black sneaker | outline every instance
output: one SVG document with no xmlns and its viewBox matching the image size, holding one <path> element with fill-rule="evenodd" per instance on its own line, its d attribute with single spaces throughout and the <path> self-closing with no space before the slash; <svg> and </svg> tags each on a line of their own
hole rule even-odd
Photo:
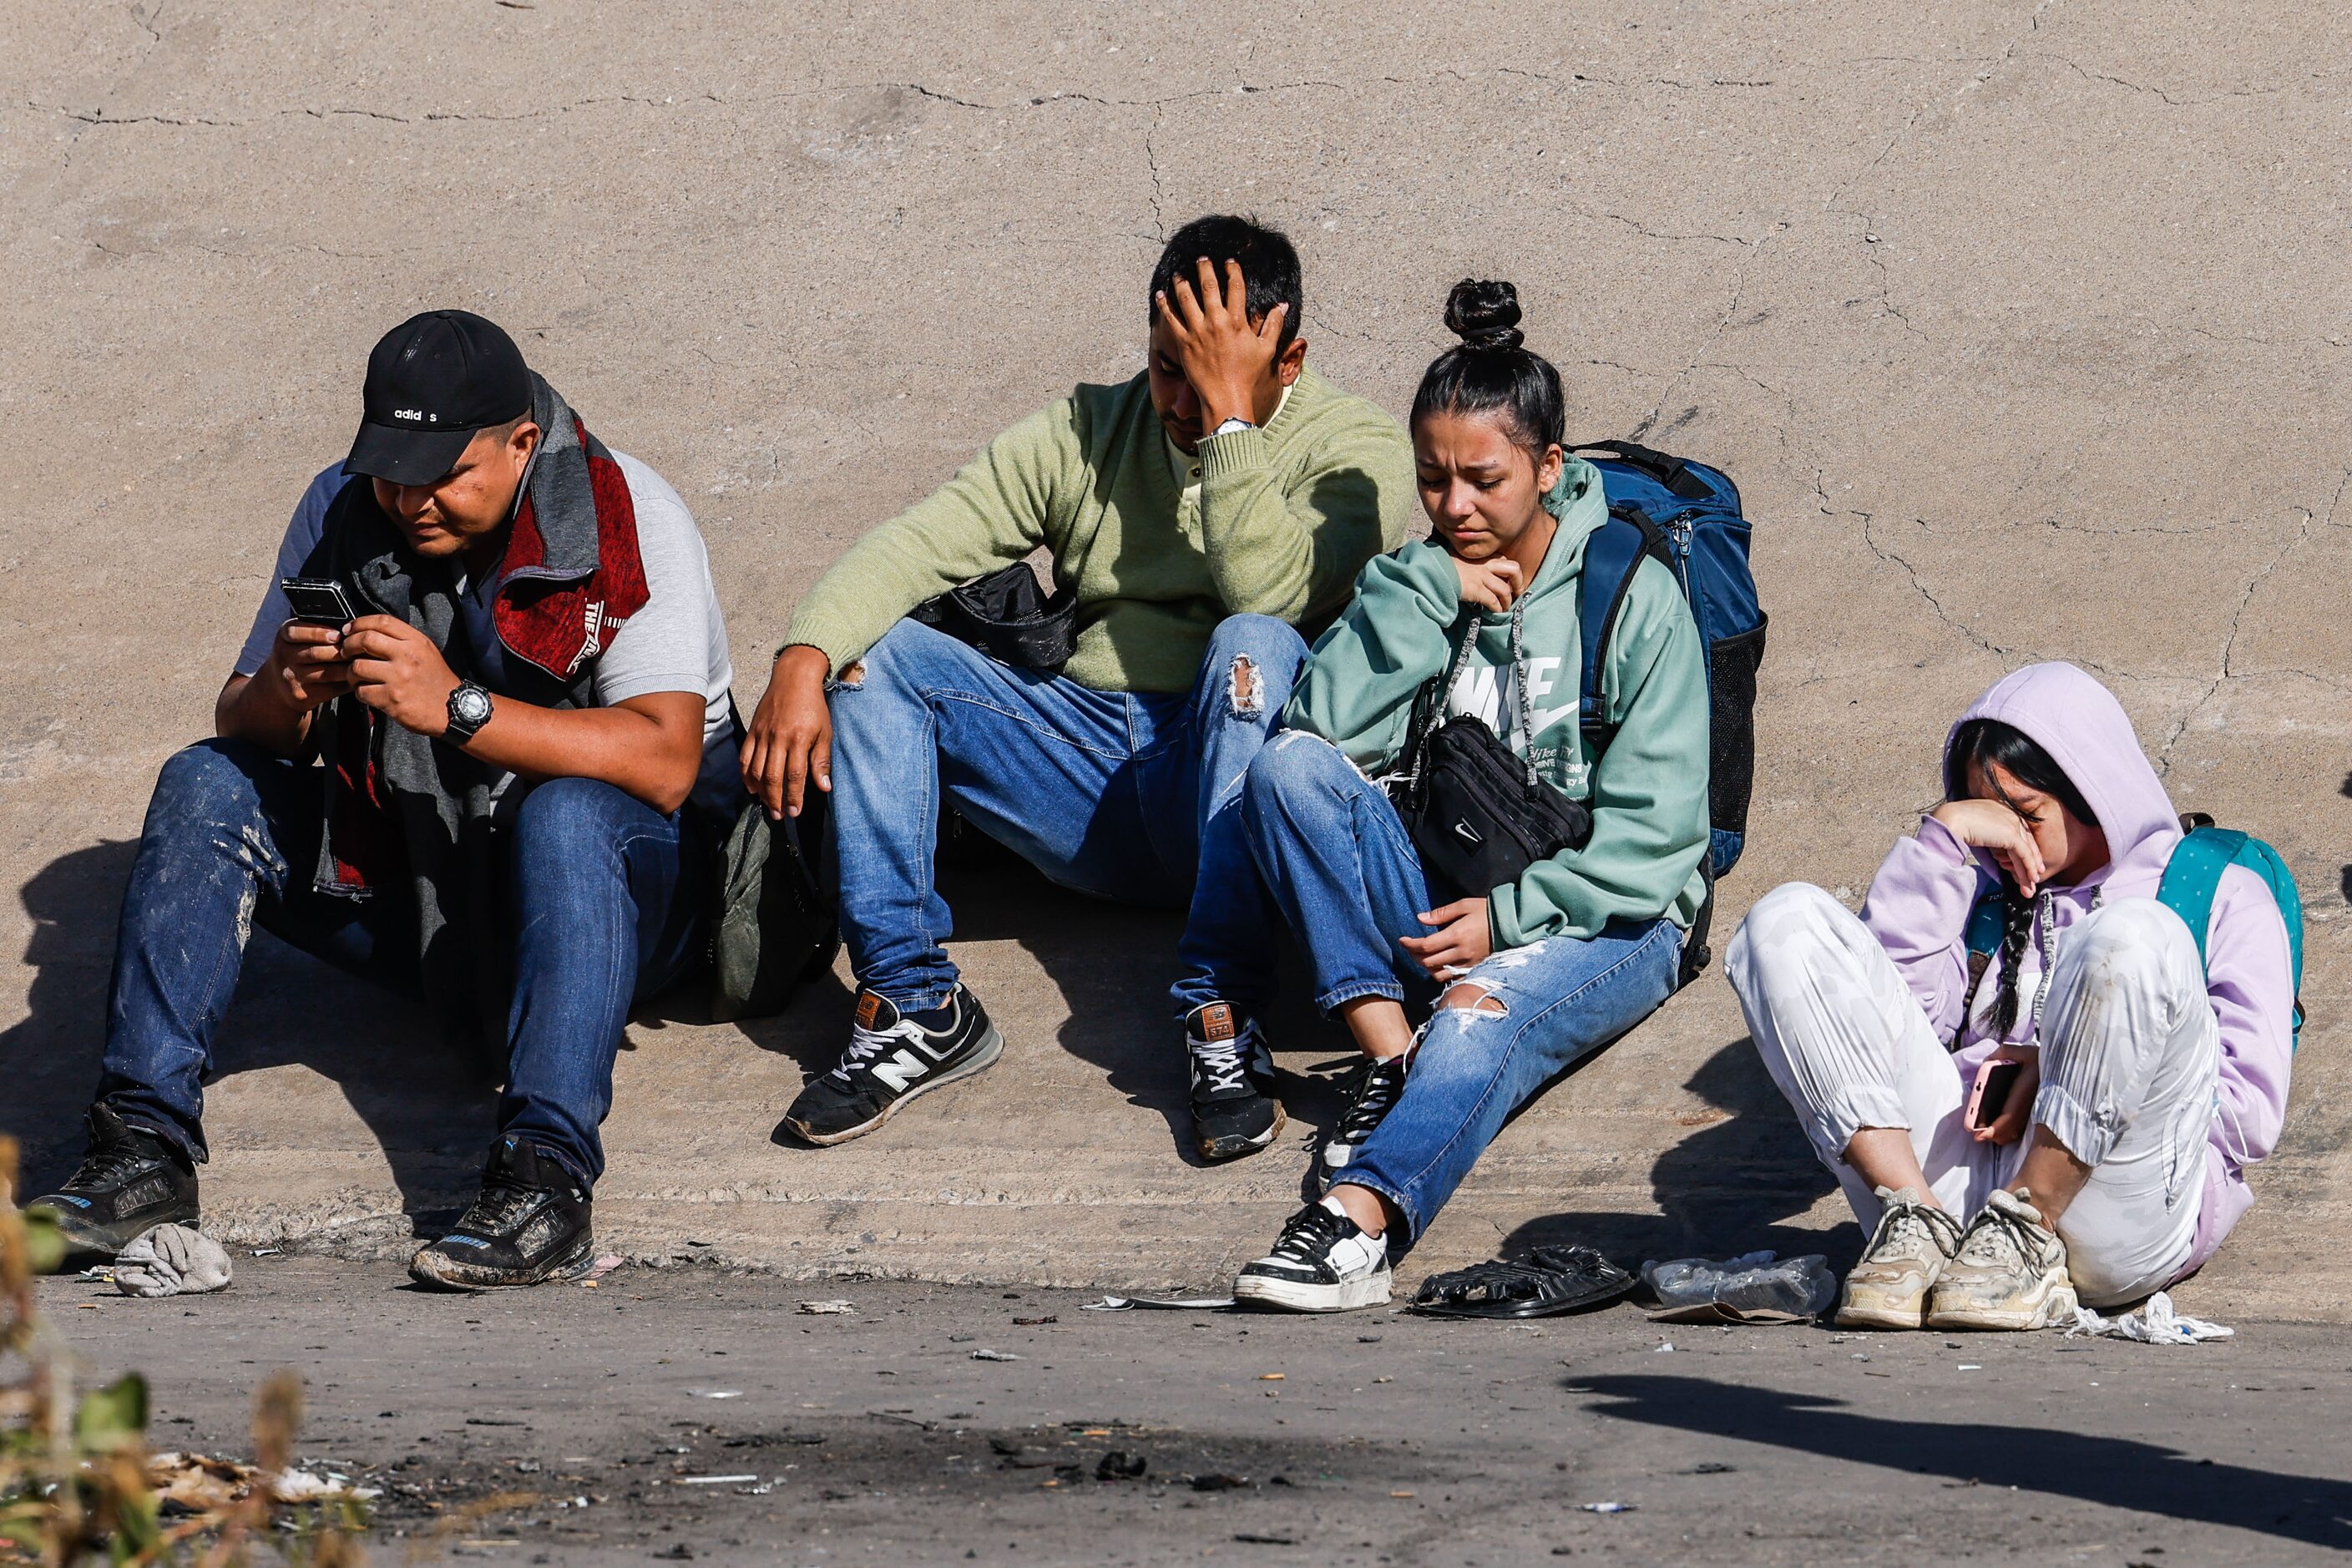
<svg viewBox="0 0 2352 1568">
<path fill-rule="evenodd" d="M 1205 1162 L 1221 1163 L 1265 1149 L 1285 1126 L 1285 1112 L 1275 1094 L 1274 1064 L 1255 1021 L 1239 1021 L 1231 1005 L 1216 1001 L 1194 1009 L 1186 1016 L 1185 1032 L 1192 1073 L 1191 1099 L 1198 1152 Z"/>
<path fill-rule="evenodd" d="M 199 1223 L 198 1190 L 193 1164 L 183 1152 L 152 1132 L 127 1122 L 107 1104 L 98 1103 L 88 1110 L 89 1146 L 81 1162 L 62 1187 L 25 1205 L 52 1212 L 73 1256 L 111 1258 L 140 1235 L 159 1225 L 173 1223 L 194 1226 Z"/>
<path fill-rule="evenodd" d="M 514 1137 L 507 1137 L 493 1147 L 478 1195 L 449 1234 L 420 1249 L 410 1263 L 410 1276 L 420 1284 L 466 1289 L 536 1284 L 576 1269 L 593 1258 L 592 1204 L 586 1185 L 554 1156 Z"/>
<path fill-rule="evenodd" d="M 1349 1163 L 1400 1100 L 1412 1053 L 1409 1051 L 1386 1058 L 1369 1058 L 1357 1069 L 1349 1091 L 1349 1100 L 1323 1149 L 1322 1159 L 1326 1181 Z"/>
<path fill-rule="evenodd" d="M 944 1085 L 977 1075 L 994 1064 L 1003 1052 L 1003 1039 L 971 991 L 958 984 L 945 1005 L 908 1016 L 876 993 L 861 989 L 856 1001 L 851 1044 L 837 1068 L 809 1081 L 789 1109 L 782 1129 L 812 1144 L 831 1146 L 877 1129 L 908 1100 Z"/>
<path fill-rule="evenodd" d="M 1304 1207 L 1287 1222 L 1271 1253 L 1242 1268 L 1234 1286 L 1234 1300 L 1293 1310 L 1317 1312 L 1342 1311 L 1383 1304 L 1390 1300 L 1391 1281 L 1384 1238 L 1368 1236 L 1349 1218 L 1320 1200 Z"/>
</svg>

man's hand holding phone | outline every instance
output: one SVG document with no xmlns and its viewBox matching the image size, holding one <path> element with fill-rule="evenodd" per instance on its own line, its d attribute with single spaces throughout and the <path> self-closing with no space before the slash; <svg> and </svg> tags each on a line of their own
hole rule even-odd
<svg viewBox="0 0 2352 1568">
<path fill-rule="evenodd" d="M 352 671 L 341 646 L 344 629 L 299 618 L 283 622 L 273 643 L 270 656 L 257 678 L 266 683 L 273 695 L 291 711 L 306 714 L 353 689 Z"/>
</svg>

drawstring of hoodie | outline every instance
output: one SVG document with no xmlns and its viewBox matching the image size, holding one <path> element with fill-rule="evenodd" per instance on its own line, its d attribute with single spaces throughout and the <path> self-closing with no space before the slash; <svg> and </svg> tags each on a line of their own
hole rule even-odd
<svg viewBox="0 0 2352 1568">
<path fill-rule="evenodd" d="M 2035 896 L 2033 916 L 2034 946 L 2040 967 L 2029 1018 L 2029 1031 L 2024 1041 L 2039 1049 L 2043 1012 L 2054 970 L 2055 921 L 2055 894 L 2046 890 Z M 2101 908 L 2105 885 L 2094 888 L 2084 918 Z"/>
</svg>

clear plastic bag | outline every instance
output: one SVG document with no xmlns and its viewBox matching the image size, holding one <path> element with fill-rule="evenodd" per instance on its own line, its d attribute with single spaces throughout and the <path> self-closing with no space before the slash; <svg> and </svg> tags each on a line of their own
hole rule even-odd
<svg viewBox="0 0 2352 1568">
<path fill-rule="evenodd" d="M 1837 1299 L 1838 1282 L 1821 1254 L 1783 1259 L 1767 1249 L 1720 1261 L 1696 1258 L 1644 1264 L 1640 1278 L 1657 1303 L 1652 1316 L 1668 1321 L 1802 1321 L 1827 1312 Z"/>
</svg>

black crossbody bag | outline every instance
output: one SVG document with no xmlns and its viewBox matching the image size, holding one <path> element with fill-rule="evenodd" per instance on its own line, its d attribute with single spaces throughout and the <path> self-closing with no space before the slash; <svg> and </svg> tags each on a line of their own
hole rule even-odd
<svg viewBox="0 0 2352 1568">
<path fill-rule="evenodd" d="M 1458 897 L 1485 897 L 1497 887 L 1516 882 L 1531 864 L 1588 843 L 1592 830 L 1591 811 L 1540 780 L 1531 755 L 1518 756 L 1479 719 L 1466 714 L 1438 722 L 1448 695 L 1459 682 L 1477 637 L 1475 606 L 1465 615 L 1469 625 L 1446 674 L 1423 687 L 1415 700 L 1402 773 L 1390 784 L 1390 796 L 1412 839 L 1426 874 Z M 1532 753 L 1520 608 L 1511 610 L 1512 695 L 1521 751 Z"/>
<path fill-rule="evenodd" d="M 910 617 L 975 647 L 993 659 L 1013 668 L 1057 673 L 1073 654 L 1076 631 L 1076 603 L 1074 590 L 1059 584 L 1048 596 L 1027 563 L 1017 563 L 923 602 L 910 612 Z"/>
</svg>

